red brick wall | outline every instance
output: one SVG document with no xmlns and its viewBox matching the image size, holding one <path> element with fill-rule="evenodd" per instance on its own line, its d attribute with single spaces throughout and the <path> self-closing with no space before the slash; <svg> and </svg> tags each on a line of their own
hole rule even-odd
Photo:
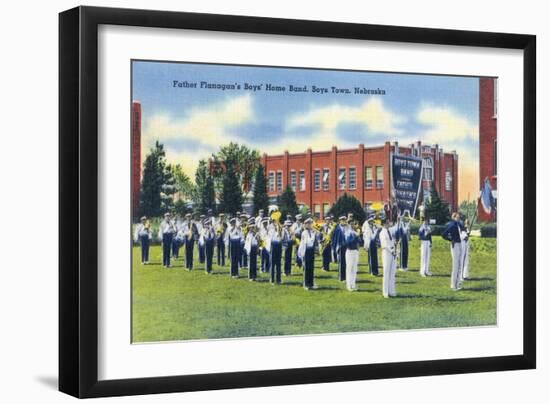
<svg viewBox="0 0 550 404">
<path fill-rule="evenodd" d="M 135 100 L 132 104 L 132 186 L 132 210 L 134 218 L 138 215 L 139 207 L 140 192 L 141 170 L 141 104 Z"/>
<path fill-rule="evenodd" d="M 273 171 L 276 185 L 276 174 L 280 169 L 283 180 L 283 189 L 290 184 L 291 172 L 296 171 L 296 198 L 298 203 L 307 205 L 313 212 L 316 204 L 320 206 L 321 218 L 327 213 L 323 208 L 324 204 L 332 205 L 338 197 L 346 193 L 353 195 L 360 201 L 363 207 L 367 202 L 384 201 L 390 198 L 390 154 L 395 148 L 387 142 L 384 146 L 367 148 L 362 143 L 356 149 L 339 149 L 334 146 L 331 150 L 314 152 L 310 148 L 304 153 L 270 156 L 264 155 L 261 160 L 265 168 L 266 174 L 269 182 L 269 173 Z M 434 164 L 434 168 L 439 170 L 435 175 L 438 191 L 442 189 L 441 196 L 451 204 L 454 211 L 457 207 L 457 194 L 458 172 L 457 159 L 454 153 L 441 154 L 441 162 Z M 378 189 L 376 185 L 376 166 L 382 166 L 384 170 L 384 186 Z M 373 184 L 371 189 L 365 189 L 365 170 L 367 166 L 372 167 L 373 177 Z M 338 177 L 340 168 L 346 168 L 346 189 L 340 191 Z M 449 191 L 445 191 L 445 173 L 447 169 L 451 171 L 453 179 L 453 188 Z M 356 167 L 356 189 L 350 189 L 349 171 L 350 167 Z M 323 171 L 327 167 L 329 171 L 329 190 L 323 190 Z M 321 179 L 320 190 L 314 190 L 314 176 L 315 170 L 319 170 Z M 305 172 L 305 190 L 300 190 L 300 170 Z M 276 188 L 271 192 L 268 186 L 268 196 L 276 197 L 282 192 Z M 400 147 L 400 153 L 410 155 L 412 149 L 405 147 Z M 431 155 L 436 156 L 433 147 Z"/>
<path fill-rule="evenodd" d="M 494 114 L 494 91 L 495 79 L 491 78 L 480 78 L 479 81 L 479 172 L 480 189 L 487 177 L 490 179 L 492 188 L 497 190 L 497 175 L 495 167 L 495 150 L 497 131 L 497 118 Z M 478 213 L 480 221 L 493 221 L 497 218 L 492 215 L 487 215 L 480 205 Z"/>
</svg>

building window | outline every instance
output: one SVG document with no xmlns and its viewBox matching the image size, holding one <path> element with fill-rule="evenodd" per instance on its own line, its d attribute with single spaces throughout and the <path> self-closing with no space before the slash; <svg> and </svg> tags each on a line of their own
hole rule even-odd
<svg viewBox="0 0 550 404">
<path fill-rule="evenodd" d="M 365 167 L 365 189 L 372 189 L 373 185 L 373 174 L 372 167 Z"/>
<path fill-rule="evenodd" d="M 276 191 L 275 190 L 275 173 L 272 171 L 269 172 L 268 183 L 268 188 L 270 192 Z"/>
<path fill-rule="evenodd" d="M 376 188 L 379 189 L 384 188 L 384 167 L 382 166 L 376 166 Z"/>
<path fill-rule="evenodd" d="M 305 191 L 306 187 L 305 175 L 305 171 L 304 170 L 300 170 L 299 174 L 300 182 L 300 191 Z"/>
<path fill-rule="evenodd" d="M 372 202 L 370 201 L 366 202 L 365 201 L 364 208 L 367 213 L 368 212 L 372 209 L 369 208 L 371 208 Z"/>
<path fill-rule="evenodd" d="M 445 190 L 448 191 L 452 191 L 452 175 L 450 171 L 446 171 L 445 176 Z"/>
<path fill-rule="evenodd" d="M 323 169 L 323 180 L 322 178 L 323 184 L 323 190 L 325 191 L 329 191 L 330 183 L 330 171 L 328 168 L 324 168 L 326 169 Z"/>
<path fill-rule="evenodd" d="M 350 167 L 349 170 L 349 189 L 352 190 L 356 189 L 356 168 L 354 167 Z"/>
<path fill-rule="evenodd" d="M 321 215 L 321 205 L 319 204 L 314 204 L 314 214 L 315 218 L 319 219 Z"/>
<path fill-rule="evenodd" d="M 314 190 L 316 191 L 320 191 L 321 187 L 321 171 L 317 169 L 314 172 Z"/>
<path fill-rule="evenodd" d="M 346 188 L 346 169 L 344 168 L 340 168 L 339 170 L 339 174 L 338 178 L 339 182 L 339 189 L 341 190 L 345 190 Z"/>
<path fill-rule="evenodd" d="M 498 108 L 498 80 L 499 79 L 495 78 L 493 80 L 493 87 L 494 85 L 493 92 L 493 118 L 497 118 Z"/>
<path fill-rule="evenodd" d="M 323 217 L 327 217 L 326 216 L 330 210 L 330 206 L 332 206 L 328 203 L 323 203 Z"/>
<path fill-rule="evenodd" d="M 433 161 L 431 157 L 425 157 L 423 160 L 423 171 L 424 171 L 423 175 L 423 179 L 429 181 L 433 181 Z"/>
<path fill-rule="evenodd" d="M 282 191 L 282 182 L 283 184 L 282 177 L 282 171 L 278 170 L 280 171 L 277 171 L 276 182 L 277 191 Z"/>
<path fill-rule="evenodd" d="M 494 162 L 493 160 L 494 167 L 493 171 L 495 176 L 497 175 L 497 141 L 495 138 L 494 143 Z"/>
<path fill-rule="evenodd" d="M 290 182 L 291 188 L 294 192 L 296 191 L 297 183 L 297 177 L 296 172 L 295 170 L 291 170 L 290 177 Z"/>
</svg>

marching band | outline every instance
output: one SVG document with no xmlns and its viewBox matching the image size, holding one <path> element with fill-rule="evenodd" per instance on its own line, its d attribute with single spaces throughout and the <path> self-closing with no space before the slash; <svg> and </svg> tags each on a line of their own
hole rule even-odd
<svg viewBox="0 0 550 404">
<path fill-rule="evenodd" d="M 189 213 L 183 218 L 166 213 L 159 225 L 158 236 L 162 246 L 162 263 L 165 268 L 172 268 L 171 259 L 179 259 L 180 247 L 185 249 L 185 268 L 189 271 L 193 270 L 195 244 L 199 253 L 199 260 L 207 274 L 211 274 L 215 250 L 218 266 L 226 266 L 226 250 L 232 278 L 239 278 L 240 269 L 247 269 L 249 281 L 256 281 L 259 271 L 269 274 L 270 281 L 274 286 L 282 283 L 282 276 L 291 276 L 294 253 L 296 266 L 303 269 L 303 287 L 307 290 L 315 289 L 315 254 L 321 257 L 323 271 L 329 271 L 331 262 L 338 264 L 338 279 L 345 284 L 348 291 L 356 291 L 360 246 L 368 253 L 368 264 L 371 275 L 379 276 L 378 248 L 381 249 L 383 280 L 383 296 L 387 298 L 396 296 L 396 274 L 398 267 L 404 271 L 408 271 L 409 243 L 411 236 L 410 225 L 414 219 L 407 215 L 392 214 L 381 218 L 374 214 L 369 215 L 362 225 L 355 220 L 352 214 L 340 215 L 337 224 L 332 216 L 326 215 L 324 223 L 315 223 L 311 217 L 303 218 L 301 214 L 296 215 L 294 223 L 290 214 L 282 223 L 281 212 L 273 205 L 267 217 L 261 209 L 256 217 L 239 212 L 228 220 L 224 213 L 214 216 L 212 210 L 196 219 Z M 469 239 L 471 226 L 468 220 L 462 221 L 458 213 L 453 213 L 451 220 L 440 235 L 450 243 L 452 262 L 451 285 L 452 290 L 461 290 L 463 281 L 469 278 Z M 430 265 L 432 244 L 432 231 L 428 218 L 424 218 L 418 230 L 420 245 L 420 276 L 431 277 Z M 144 216 L 134 228 L 133 240 L 141 246 L 141 264 L 149 265 L 149 253 L 153 234 L 149 219 Z"/>
</svg>

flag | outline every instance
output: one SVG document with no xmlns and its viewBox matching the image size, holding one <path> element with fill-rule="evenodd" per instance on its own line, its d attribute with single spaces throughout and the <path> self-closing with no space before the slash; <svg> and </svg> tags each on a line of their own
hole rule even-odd
<svg viewBox="0 0 550 404">
<path fill-rule="evenodd" d="M 495 198 L 494 198 L 489 178 L 486 178 L 483 186 L 481 190 L 480 200 L 483 208 L 486 214 L 491 214 L 492 210 L 495 209 L 496 204 L 495 203 Z"/>
</svg>

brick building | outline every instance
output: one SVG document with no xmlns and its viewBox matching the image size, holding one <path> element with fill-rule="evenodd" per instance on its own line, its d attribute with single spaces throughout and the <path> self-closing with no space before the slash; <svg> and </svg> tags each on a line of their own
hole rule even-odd
<svg viewBox="0 0 550 404">
<path fill-rule="evenodd" d="M 313 152 L 310 148 L 304 153 L 273 155 L 264 154 L 260 161 L 265 168 L 268 181 L 268 196 L 274 200 L 289 185 L 294 189 L 298 204 L 307 205 L 316 216 L 323 218 L 335 201 L 345 193 L 355 196 L 365 208 L 375 201 L 384 202 L 390 198 L 390 156 L 396 149 L 400 154 L 421 156 L 424 160 L 422 188 L 424 197 L 428 197 L 432 182 L 442 198 L 448 202 L 455 211 L 458 206 L 458 155 L 454 152 L 446 153 L 437 145 L 423 145 L 419 142 L 405 147 L 387 142 L 380 147 L 366 147 L 362 144 L 352 149 L 339 149 L 334 145 L 331 150 Z"/>
<path fill-rule="evenodd" d="M 131 117 L 132 126 L 131 130 L 132 132 L 131 146 L 132 162 L 131 172 L 132 180 L 131 186 L 132 198 L 132 216 L 137 216 L 139 209 L 140 192 L 141 172 L 141 104 L 137 101 L 132 101 L 132 119 Z"/>
<path fill-rule="evenodd" d="M 489 178 L 495 199 L 497 198 L 497 93 L 497 78 L 479 78 L 479 172 L 480 188 L 485 183 L 485 179 Z M 478 221 L 496 221 L 496 214 L 487 214 L 480 203 L 478 210 Z"/>
</svg>

